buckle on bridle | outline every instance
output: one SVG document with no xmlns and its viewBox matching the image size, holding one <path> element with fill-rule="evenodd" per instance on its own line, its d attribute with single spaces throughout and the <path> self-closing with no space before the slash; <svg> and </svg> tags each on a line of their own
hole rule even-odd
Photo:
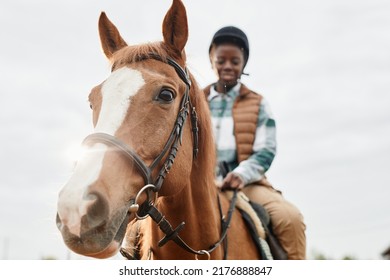
<svg viewBox="0 0 390 280">
<path fill-rule="evenodd" d="M 153 206 L 156 201 L 158 196 L 158 192 L 154 192 L 156 186 L 152 184 L 148 184 L 141 188 L 141 189 L 137 194 L 135 198 L 133 203 L 130 206 L 128 211 L 135 214 L 137 218 L 137 219 L 141 220 L 147 218 L 149 215 L 149 210 L 151 206 Z M 139 202 L 141 195 L 145 192 L 146 192 L 147 198 L 147 200 L 140 205 Z"/>
</svg>

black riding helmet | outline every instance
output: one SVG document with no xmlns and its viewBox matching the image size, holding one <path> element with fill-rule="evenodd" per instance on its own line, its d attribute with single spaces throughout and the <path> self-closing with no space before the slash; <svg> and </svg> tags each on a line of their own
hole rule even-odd
<svg viewBox="0 0 390 280">
<path fill-rule="evenodd" d="M 217 31 L 214 35 L 212 39 L 212 41 L 209 48 L 209 54 L 210 54 L 213 44 L 218 45 L 222 43 L 230 43 L 234 44 L 243 49 L 244 53 L 244 69 L 249 57 L 249 44 L 248 39 L 245 33 L 240 29 L 236 27 L 232 26 L 226 26 Z"/>
</svg>

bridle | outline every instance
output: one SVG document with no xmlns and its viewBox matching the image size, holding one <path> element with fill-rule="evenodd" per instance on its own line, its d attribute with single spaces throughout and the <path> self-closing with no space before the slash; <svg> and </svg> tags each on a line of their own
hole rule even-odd
<svg viewBox="0 0 390 280">
<path fill-rule="evenodd" d="M 170 224 L 154 205 L 158 193 L 161 188 L 165 178 L 169 172 L 174 162 L 177 152 L 182 141 L 183 128 L 188 115 L 191 113 L 191 119 L 193 142 L 193 157 L 196 158 L 198 151 L 198 120 L 196 111 L 190 100 L 189 93 L 191 82 L 187 69 L 183 69 L 177 62 L 168 57 L 165 62 L 158 54 L 152 53 L 148 55 L 139 57 L 138 61 L 149 59 L 154 59 L 168 64 L 173 67 L 180 78 L 186 85 L 185 91 L 180 103 L 180 108 L 174 126 L 164 147 L 160 153 L 149 166 L 147 165 L 135 151 L 121 140 L 112 135 L 104 133 L 95 133 L 91 134 L 84 139 L 83 144 L 90 146 L 97 143 L 103 143 L 114 147 L 133 162 L 143 177 L 145 185 L 138 193 L 135 198 L 130 200 L 129 212 L 135 212 L 138 219 L 144 219 L 149 216 L 156 222 L 159 227 L 166 235 L 158 244 L 160 247 L 170 240 L 172 240 L 187 251 L 196 255 L 207 255 L 210 259 L 210 253 L 220 245 L 225 239 L 235 205 L 235 196 L 233 197 L 226 220 L 223 217 L 220 203 L 218 199 L 221 216 L 222 226 L 222 232 L 220 240 L 206 250 L 194 250 L 181 239 L 178 234 L 184 227 L 185 223 L 183 222 L 174 230 Z M 168 154 L 155 179 L 152 175 L 156 167 L 159 166 L 162 160 Z M 139 199 L 142 193 L 147 193 L 147 200 L 140 205 Z M 125 251 L 124 253 L 121 249 L 121 253 L 128 258 Z"/>
<path fill-rule="evenodd" d="M 192 105 L 189 96 L 189 91 L 191 84 L 191 82 L 187 71 L 183 69 L 180 65 L 171 58 L 167 58 L 167 63 L 173 67 L 186 85 L 186 88 L 180 104 L 180 107 L 174 126 L 164 147 L 160 153 L 149 166 L 143 161 L 135 151 L 123 142 L 114 136 L 104 133 L 93 133 L 86 137 L 83 143 L 85 145 L 91 145 L 97 143 L 103 143 L 113 146 L 121 151 L 125 156 L 133 161 L 143 177 L 145 185 L 153 185 L 153 191 L 157 193 L 159 191 L 166 176 L 169 172 L 175 159 L 182 137 L 183 127 L 191 108 L 191 119 L 193 138 L 193 155 L 195 159 L 198 152 L 198 137 L 197 114 L 195 109 Z M 152 178 L 152 174 L 154 170 L 159 164 L 169 150 L 169 153 L 156 178 Z M 161 57 L 155 54 L 149 54 L 148 56 L 142 57 L 138 61 L 144 60 L 150 58 L 163 61 Z"/>
</svg>

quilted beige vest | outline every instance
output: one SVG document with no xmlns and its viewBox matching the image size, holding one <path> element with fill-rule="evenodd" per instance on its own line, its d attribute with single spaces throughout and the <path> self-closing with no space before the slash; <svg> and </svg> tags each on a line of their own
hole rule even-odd
<svg viewBox="0 0 390 280">
<path fill-rule="evenodd" d="M 232 113 L 234 124 L 234 131 L 236 143 L 237 150 L 237 154 L 238 162 L 245 160 L 253 153 L 253 146 L 255 138 L 256 131 L 259 113 L 262 96 L 252 91 L 242 84 L 240 90 L 239 95 L 236 99 L 233 105 Z M 206 97 L 210 94 L 210 89 L 212 85 L 210 85 L 203 89 Z"/>
</svg>

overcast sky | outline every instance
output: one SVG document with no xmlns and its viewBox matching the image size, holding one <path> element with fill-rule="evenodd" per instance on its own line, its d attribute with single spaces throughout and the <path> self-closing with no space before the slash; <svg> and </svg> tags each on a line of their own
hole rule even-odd
<svg viewBox="0 0 390 280">
<path fill-rule="evenodd" d="M 348 255 L 360 259 L 381 259 L 381 253 L 390 245 L 390 2 L 386 0 L 276 0 L 272 1 L 236 0 L 184 0 L 188 15 L 190 36 L 187 46 L 188 66 L 202 87 L 216 80 L 208 61 L 208 47 L 214 32 L 224 25 L 236 25 L 248 34 L 250 45 L 250 58 L 246 69 L 250 76 L 243 78 L 243 82 L 256 91 L 261 92 L 269 101 L 277 122 L 278 154 L 268 174 L 270 181 L 283 192 L 284 196 L 300 208 L 307 224 L 308 257 L 312 258 L 317 252 L 336 259 Z M 105 11 L 129 44 L 161 40 L 161 24 L 165 13 L 171 4 L 170 0 L 71 0 L 63 1 L 41 0 L 2 0 L 0 6 L 0 173 L 0 259 L 36 259 L 51 256 L 61 259 L 81 257 L 66 250 L 55 224 L 57 194 L 71 174 L 75 158 L 75 151 L 85 136 L 92 132 L 91 114 L 87 100 L 90 89 L 109 76 L 110 68 L 101 50 L 97 27 L 97 20 L 101 11 Z"/>
</svg>

